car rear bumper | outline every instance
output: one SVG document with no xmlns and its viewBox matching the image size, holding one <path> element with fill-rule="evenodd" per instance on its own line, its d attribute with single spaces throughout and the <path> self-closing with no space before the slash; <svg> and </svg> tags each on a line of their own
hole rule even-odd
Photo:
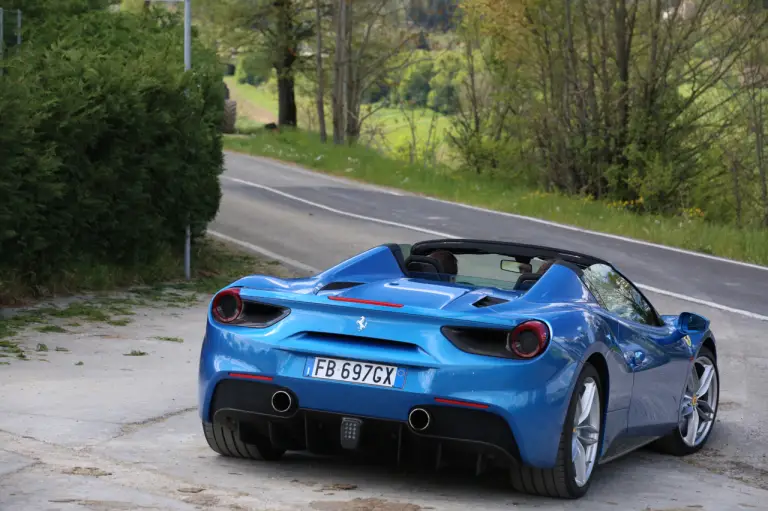
<svg viewBox="0 0 768 511">
<path fill-rule="evenodd" d="M 211 405 L 212 421 L 238 429 L 242 440 L 248 442 L 248 435 L 256 433 L 269 439 L 273 444 L 289 450 L 304 450 L 322 454 L 337 454 L 344 451 L 341 441 L 342 421 L 346 418 L 358 419 L 361 423 L 359 442 L 355 449 L 375 453 L 389 460 L 399 462 L 417 452 L 416 458 L 432 460 L 438 466 L 447 459 L 459 456 L 477 463 L 478 467 L 490 464 L 504 466 L 520 462 L 520 454 L 509 425 L 497 414 L 485 410 L 429 404 L 421 407 L 430 414 L 430 426 L 420 432 L 410 428 L 407 421 L 383 419 L 375 415 L 360 414 L 359 409 L 352 413 L 342 413 L 305 406 L 291 388 L 269 382 L 232 379 L 224 379 L 216 386 Z M 290 409 L 279 412 L 272 407 L 272 395 L 281 391 L 292 396 Z M 424 455 L 425 450 L 431 451 L 431 455 Z"/>
<path fill-rule="evenodd" d="M 278 435 L 293 450 L 318 450 L 320 444 L 312 441 L 313 424 L 324 424 L 326 433 L 339 429 L 343 416 L 363 419 L 363 436 L 377 444 L 387 437 L 395 442 L 387 450 L 400 452 L 403 442 L 428 440 L 488 454 L 495 453 L 495 457 L 541 468 L 549 468 L 555 465 L 565 413 L 578 363 L 559 352 L 550 351 L 533 363 L 483 363 L 482 359 L 475 366 L 443 364 L 426 367 L 407 366 L 408 374 L 405 386 L 399 389 L 316 379 L 302 375 L 309 354 L 281 349 L 276 345 L 222 332 L 210 324 L 201 354 L 199 373 L 199 399 L 201 419 L 207 422 L 230 422 L 255 428 L 262 434 Z M 408 426 L 408 415 L 415 407 L 430 411 L 432 418 L 430 428 L 418 433 Z M 276 390 L 283 390 L 291 394 L 293 406 L 290 414 L 275 413 L 270 400 Z M 329 445 L 336 434 L 322 439 Z"/>
</svg>

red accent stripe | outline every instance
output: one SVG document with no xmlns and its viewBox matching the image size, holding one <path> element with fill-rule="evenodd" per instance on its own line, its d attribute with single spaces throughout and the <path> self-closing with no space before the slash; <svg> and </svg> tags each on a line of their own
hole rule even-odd
<svg viewBox="0 0 768 511">
<path fill-rule="evenodd" d="M 258 375 L 243 373 L 234 373 L 230 372 L 229 375 L 231 377 L 256 380 L 265 381 L 271 381 L 274 379 L 268 376 Z"/>
<path fill-rule="evenodd" d="M 468 402 L 448 399 L 440 398 L 435 398 L 435 401 L 439 403 L 446 404 L 475 408 L 486 409 L 490 407 L 484 404 Z"/>
<path fill-rule="evenodd" d="M 333 296 L 327 296 L 330 300 L 363 304 L 389 307 L 400 308 L 404 306 L 403 304 L 397 304 L 393 303 L 370 300 L 361 299 L 345 297 Z"/>
</svg>

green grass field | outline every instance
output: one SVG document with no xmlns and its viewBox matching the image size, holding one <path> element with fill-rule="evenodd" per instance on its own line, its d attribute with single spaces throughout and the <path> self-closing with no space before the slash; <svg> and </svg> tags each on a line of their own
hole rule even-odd
<svg viewBox="0 0 768 511">
<path fill-rule="evenodd" d="M 225 149 L 292 162 L 324 172 L 467 204 L 554 221 L 592 230 L 635 238 L 661 244 L 754 263 L 768 265 L 768 230 L 741 229 L 731 226 L 714 224 L 694 218 L 639 215 L 603 202 L 526 189 L 510 181 L 460 172 L 443 165 L 426 169 L 421 166 L 396 161 L 377 151 L 363 146 L 336 146 L 332 144 L 321 144 L 315 133 L 283 130 L 279 134 L 259 130 L 250 135 L 225 136 Z"/>
<path fill-rule="evenodd" d="M 446 142 L 446 131 L 450 128 L 451 122 L 450 118 L 425 108 L 414 109 L 403 111 L 397 108 L 383 108 L 379 105 L 362 105 L 361 117 L 365 117 L 360 143 L 374 148 L 394 158 L 409 159 L 409 148 L 415 140 L 416 146 L 423 150 L 429 140 L 433 143 L 438 161 L 447 162 L 451 161 L 449 148 Z M 251 104 L 238 107 L 238 128 L 245 132 L 251 131 L 255 123 L 252 118 L 253 107 L 263 112 L 268 112 L 273 118 L 277 118 L 278 103 L 276 86 L 273 80 L 257 87 L 245 84 L 239 84 L 234 77 L 226 77 L 225 82 L 233 93 Z M 306 88 L 306 84 L 297 84 L 297 103 L 299 128 L 309 131 L 319 131 L 316 112 L 315 99 Z M 330 105 L 326 105 L 326 126 L 330 133 L 332 127 L 332 119 L 330 113 Z"/>
</svg>

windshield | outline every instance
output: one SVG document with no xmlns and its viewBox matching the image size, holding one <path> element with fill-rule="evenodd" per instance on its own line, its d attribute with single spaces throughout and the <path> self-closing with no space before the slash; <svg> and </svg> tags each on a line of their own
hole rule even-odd
<svg viewBox="0 0 768 511">
<path fill-rule="evenodd" d="M 529 276 L 541 270 L 546 261 L 538 258 L 531 259 L 529 263 L 519 262 L 508 256 L 497 254 L 454 254 L 457 268 L 457 274 L 445 273 L 437 274 L 427 271 L 409 271 L 410 277 L 449 282 L 476 287 L 493 287 L 506 290 L 514 290 L 523 275 Z M 527 286 L 517 286 L 519 291 L 527 290 L 535 282 L 535 278 L 529 282 Z"/>
</svg>

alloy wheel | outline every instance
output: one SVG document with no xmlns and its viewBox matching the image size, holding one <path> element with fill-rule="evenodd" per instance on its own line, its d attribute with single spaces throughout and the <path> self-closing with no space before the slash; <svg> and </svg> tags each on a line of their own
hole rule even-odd
<svg viewBox="0 0 768 511">
<path fill-rule="evenodd" d="M 598 385 L 591 376 L 584 380 L 574 419 L 572 441 L 572 458 L 575 476 L 575 483 L 582 488 L 589 480 L 596 461 L 598 449 L 598 441 L 600 437 L 600 427 L 601 405 Z"/>
<path fill-rule="evenodd" d="M 685 444 L 690 447 L 696 447 L 706 438 L 714 422 L 718 403 L 718 375 L 712 360 L 705 356 L 700 356 L 694 361 L 688 379 L 684 396 L 681 403 L 679 430 Z"/>
</svg>

